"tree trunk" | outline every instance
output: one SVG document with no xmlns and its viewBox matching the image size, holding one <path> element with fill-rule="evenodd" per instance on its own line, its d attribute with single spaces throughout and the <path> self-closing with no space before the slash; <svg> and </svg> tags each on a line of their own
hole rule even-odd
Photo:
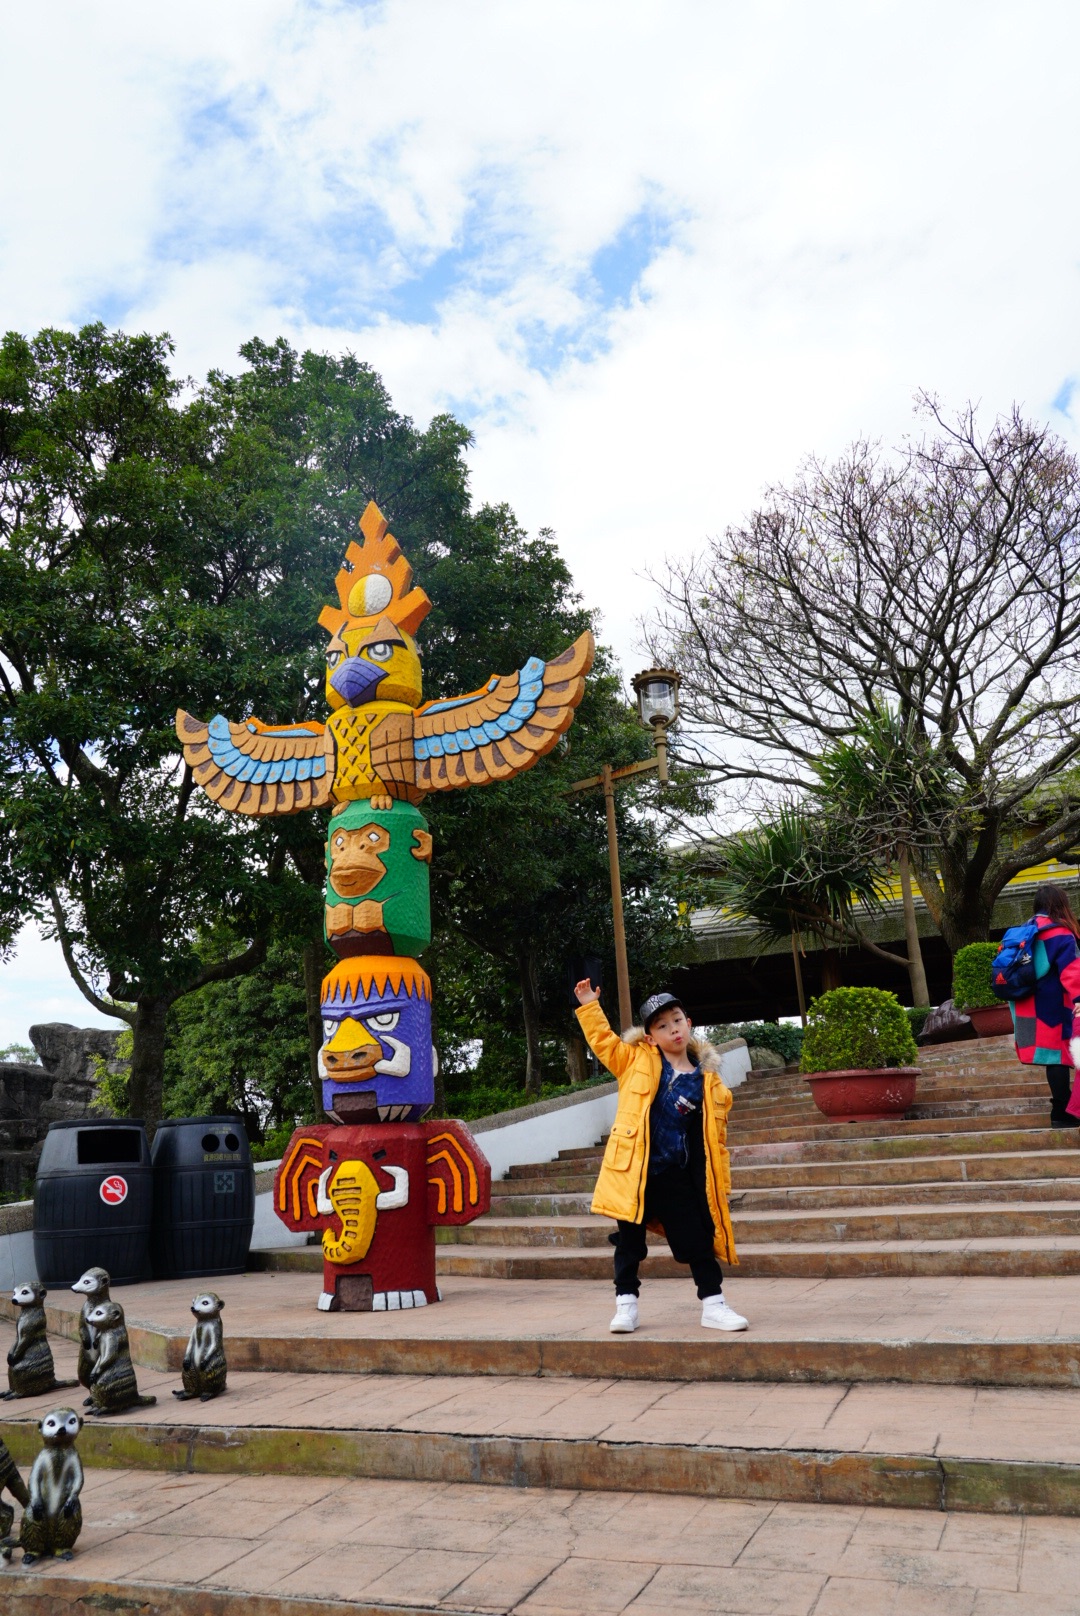
<svg viewBox="0 0 1080 1616">
<path fill-rule="evenodd" d="M 526 1070 L 525 1091 L 527 1098 L 539 1097 L 542 1081 L 542 1062 L 540 1042 L 540 1014 L 535 978 L 535 967 L 531 952 L 526 948 L 519 952 L 518 959 L 526 1048 Z"/>
<path fill-rule="evenodd" d="M 322 1099 L 322 1082 L 319 1067 L 319 1054 L 323 1040 L 321 1004 L 321 986 L 326 952 L 321 935 L 307 940 L 303 950 L 303 964 L 308 1035 L 309 1077 L 312 1093 L 314 1122 L 319 1123 L 325 1120 Z"/>
<path fill-rule="evenodd" d="M 829 991 L 842 985 L 841 958 L 839 951 L 833 948 L 826 947 L 821 950 L 821 978 L 823 991 Z"/>
<path fill-rule="evenodd" d="M 167 1014 L 171 1000 L 165 997 L 148 997 L 137 1000 L 128 1091 L 128 1117 L 144 1120 L 151 1138 L 163 1114 L 163 1075 Z"/>
<path fill-rule="evenodd" d="M 584 1041 L 579 1037 L 571 1035 L 565 1039 L 566 1061 L 568 1078 L 571 1085 L 584 1084 L 588 1078 L 588 1068 L 586 1047 Z"/>
<path fill-rule="evenodd" d="M 796 985 L 801 1023 L 804 1029 L 807 1025 L 806 1003 L 800 957 L 798 936 L 793 928 L 792 933 L 792 950 L 794 965 Z"/>
<path fill-rule="evenodd" d="M 962 890 L 954 896 L 948 894 L 942 911 L 941 928 L 942 936 L 951 953 L 955 954 L 958 949 L 972 942 L 987 940 L 992 922 L 994 899 L 987 900 L 981 891 L 974 892 Z"/>
<path fill-rule="evenodd" d="M 917 924 L 912 887 L 909 854 L 906 846 L 899 849 L 899 870 L 902 893 L 905 934 L 909 974 L 914 1005 L 918 1007 L 929 1006 L 930 1001 Z"/>
</svg>

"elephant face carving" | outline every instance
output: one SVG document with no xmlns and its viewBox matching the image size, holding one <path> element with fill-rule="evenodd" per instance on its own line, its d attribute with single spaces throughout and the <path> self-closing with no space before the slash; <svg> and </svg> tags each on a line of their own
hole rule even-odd
<svg viewBox="0 0 1080 1616">
<path fill-rule="evenodd" d="M 324 1231 L 322 1244 L 325 1261 L 336 1264 L 351 1264 L 362 1260 L 369 1251 L 375 1231 L 379 1212 L 407 1206 L 409 1195 L 409 1173 L 402 1167 L 390 1167 L 382 1169 L 394 1181 L 392 1189 L 381 1191 L 372 1168 L 361 1159 L 348 1159 L 332 1165 L 321 1174 L 316 1187 L 316 1209 L 322 1215 L 334 1215 L 340 1222 L 340 1229 L 328 1228 Z"/>
</svg>

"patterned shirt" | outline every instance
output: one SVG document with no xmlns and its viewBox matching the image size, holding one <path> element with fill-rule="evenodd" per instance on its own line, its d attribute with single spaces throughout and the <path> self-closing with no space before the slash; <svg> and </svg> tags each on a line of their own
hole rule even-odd
<svg viewBox="0 0 1080 1616">
<path fill-rule="evenodd" d="M 701 1109 L 703 1098 L 703 1077 L 699 1066 L 688 1072 L 675 1072 L 666 1057 L 662 1057 L 662 1068 L 659 1087 L 650 1109 L 650 1153 L 648 1171 L 649 1177 L 674 1166 L 686 1167 L 688 1160 L 686 1132 L 688 1119 Z"/>
</svg>

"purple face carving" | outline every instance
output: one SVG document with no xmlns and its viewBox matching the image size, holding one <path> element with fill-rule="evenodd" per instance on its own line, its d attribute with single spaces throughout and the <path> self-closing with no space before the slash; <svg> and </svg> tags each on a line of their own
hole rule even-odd
<svg viewBox="0 0 1080 1616">
<path fill-rule="evenodd" d="M 342 961 L 324 980 L 322 989 L 323 1043 L 320 1053 L 324 1111 L 342 1125 L 363 1121 L 415 1121 L 423 1117 L 434 1100 L 434 1054 L 431 1038 L 431 992 L 429 977 L 412 959 L 396 956 L 359 956 Z"/>
</svg>

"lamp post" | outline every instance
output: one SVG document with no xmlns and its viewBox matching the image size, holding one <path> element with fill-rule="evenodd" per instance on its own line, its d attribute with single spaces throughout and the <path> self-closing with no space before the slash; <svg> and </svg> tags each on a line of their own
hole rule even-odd
<svg viewBox="0 0 1080 1616">
<path fill-rule="evenodd" d="M 648 669 L 634 676 L 631 681 L 637 697 L 639 718 L 652 732 L 655 757 L 617 769 L 605 764 L 598 775 L 574 783 L 566 790 L 568 795 L 599 788 L 603 791 L 605 802 L 620 1028 L 625 1031 L 633 1022 L 625 932 L 614 796 L 616 785 L 636 775 L 655 770 L 662 786 L 668 784 L 667 731 L 678 715 L 679 673 L 669 669 Z"/>
</svg>

